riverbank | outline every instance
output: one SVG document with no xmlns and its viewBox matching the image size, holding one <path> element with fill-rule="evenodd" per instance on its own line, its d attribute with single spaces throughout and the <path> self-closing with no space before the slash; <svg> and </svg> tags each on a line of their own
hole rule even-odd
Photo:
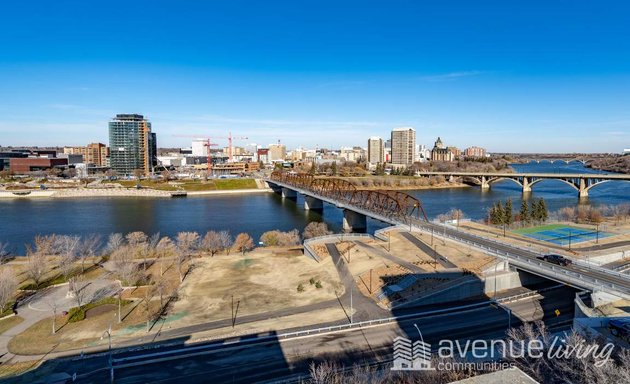
<svg viewBox="0 0 630 384">
<path fill-rule="evenodd" d="M 0 199 L 51 198 L 57 199 L 80 198 L 107 197 L 148 197 L 152 198 L 161 197 L 171 197 L 171 192 L 153 189 L 109 188 L 74 188 L 70 189 L 64 189 L 40 191 L 39 190 L 27 191 L 0 191 Z M 186 192 L 186 196 L 194 196 L 244 194 L 273 192 L 270 188 L 257 188 L 253 189 L 216 190 L 206 191 L 198 191 Z"/>
</svg>

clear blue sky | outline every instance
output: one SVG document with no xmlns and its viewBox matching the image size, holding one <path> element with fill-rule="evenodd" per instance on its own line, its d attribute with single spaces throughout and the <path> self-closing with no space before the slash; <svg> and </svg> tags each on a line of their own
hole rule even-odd
<svg viewBox="0 0 630 384">
<path fill-rule="evenodd" d="M 160 146 L 189 145 L 189 140 L 172 137 L 176 134 L 223 135 L 229 130 L 262 145 L 281 140 L 290 147 L 364 145 L 372 134 L 387 137 L 394 126 L 414 126 L 420 142 L 430 146 L 439 134 L 448 146 L 481 145 L 492 151 L 545 152 L 584 151 L 618 151 L 630 146 L 630 4 L 619 1 L 516 1 L 432 1 L 366 1 L 66 1 L 4 1 L 0 11 L 0 145 L 80 145 L 95 141 L 107 141 L 107 121 L 117 113 L 143 113 L 152 121 Z"/>
</svg>

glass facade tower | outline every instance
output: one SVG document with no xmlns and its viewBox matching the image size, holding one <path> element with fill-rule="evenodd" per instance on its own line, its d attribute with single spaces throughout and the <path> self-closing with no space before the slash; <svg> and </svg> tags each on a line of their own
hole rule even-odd
<svg viewBox="0 0 630 384">
<path fill-rule="evenodd" d="M 149 176 L 155 165 L 157 165 L 157 145 L 155 133 L 151 132 L 151 124 L 143 115 L 135 114 L 118 114 L 109 124 L 110 163 L 111 169 L 115 171 L 120 175 L 133 175 L 137 173 L 136 171 L 141 171 L 143 175 Z"/>
</svg>

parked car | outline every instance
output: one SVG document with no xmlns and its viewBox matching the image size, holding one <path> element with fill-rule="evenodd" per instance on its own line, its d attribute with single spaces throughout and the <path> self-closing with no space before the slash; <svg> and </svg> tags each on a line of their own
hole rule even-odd
<svg viewBox="0 0 630 384">
<path fill-rule="evenodd" d="M 612 335 L 630 341 L 630 321 L 624 320 L 615 319 L 609 321 L 608 327 Z"/>
<path fill-rule="evenodd" d="M 571 260 L 563 256 L 555 254 L 549 254 L 539 257 L 541 260 L 558 265 L 564 266 L 568 266 L 572 264 Z"/>
</svg>

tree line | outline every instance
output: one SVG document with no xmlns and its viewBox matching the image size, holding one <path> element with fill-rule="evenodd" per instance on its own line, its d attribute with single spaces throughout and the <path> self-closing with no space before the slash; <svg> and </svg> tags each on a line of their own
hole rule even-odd
<svg viewBox="0 0 630 384">
<path fill-rule="evenodd" d="M 519 222 L 525 224 L 529 224 L 533 222 L 542 223 L 547 221 L 549 217 L 549 213 L 544 199 L 540 198 L 529 203 L 525 200 L 522 201 L 519 212 L 515 215 L 513 210 L 512 199 L 507 199 L 504 205 L 500 200 L 488 210 L 488 222 L 494 225 L 505 225 L 510 226 L 515 222 Z"/>
</svg>

